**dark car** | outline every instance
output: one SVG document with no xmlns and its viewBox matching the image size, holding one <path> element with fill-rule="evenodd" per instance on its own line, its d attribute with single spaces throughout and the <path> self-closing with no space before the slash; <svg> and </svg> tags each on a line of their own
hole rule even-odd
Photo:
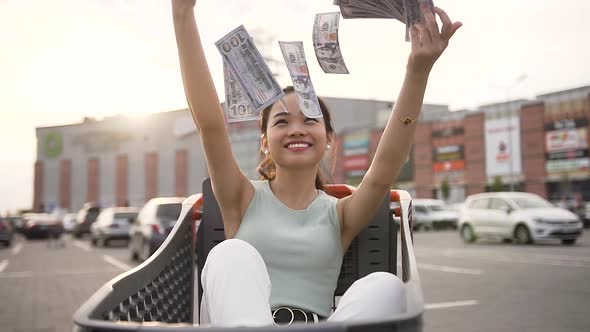
<svg viewBox="0 0 590 332">
<path fill-rule="evenodd" d="M 79 238 L 86 234 L 90 234 L 91 230 L 91 226 L 96 220 L 101 211 L 101 207 L 93 203 L 88 202 L 84 204 L 83 208 L 79 211 L 76 217 L 76 223 L 72 232 L 74 237 Z"/>
<path fill-rule="evenodd" d="M 22 233 L 27 239 L 42 238 L 51 238 L 49 237 L 59 238 L 64 232 L 64 230 L 62 222 L 51 215 L 46 213 L 29 213 L 24 215 L 25 225 Z"/>
<path fill-rule="evenodd" d="M 574 211 L 578 216 L 583 223 L 585 228 L 590 228 L 590 202 L 584 202 L 584 204 L 578 209 Z"/>
<path fill-rule="evenodd" d="M 162 197 L 152 199 L 146 203 L 139 213 L 137 219 L 132 225 L 130 231 L 130 239 L 129 246 L 131 257 L 134 260 L 138 259 L 145 260 L 151 256 L 160 246 L 164 241 L 174 226 L 181 212 L 182 206 L 182 202 L 186 199 L 183 197 Z"/>
<path fill-rule="evenodd" d="M 12 242 L 15 228 L 8 218 L 0 218 L 0 243 L 1 243 L 7 246 L 10 246 Z"/>
</svg>

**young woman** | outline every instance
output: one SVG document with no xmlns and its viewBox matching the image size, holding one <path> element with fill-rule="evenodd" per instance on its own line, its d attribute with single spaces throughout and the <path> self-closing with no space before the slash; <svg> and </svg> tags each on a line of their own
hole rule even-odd
<svg viewBox="0 0 590 332">
<path fill-rule="evenodd" d="M 370 274 L 354 283 L 343 296 L 336 310 L 331 312 L 332 299 L 344 254 L 353 240 L 367 225 L 398 174 L 410 150 L 430 71 L 461 23 L 453 23 L 441 8 L 424 11 L 425 22 L 411 27 L 411 49 L 403 85 L 370 167 L 354 194 L 338 200 L 323 192 L 319 171 L 320 161 L 334 144 L 334 132 L 328 111 L 322 102 L 323 118 L 307 118 L 299 109 L 295 94 L 289 88 L 283 100 L 287 113 L 279 103 L 264 110 L 261 120 L 261 151 L 264 159 L 259 168 L 263 180 L 250 181 L 239 168 L 233 156 L 224 116 L 205 57 L 194 16 L 195 0 L 172 0 L 173 16 L 182 76 L 188 103 L 201 138 L 214 193 L 221 209 L 227 240 L 219 244 L 210 252 L 202 274 L 203 293 L 200 322 L 218 326 L 248 326 L 292 323 L 296 321 L 327 321 L 386 319 L 402 312 L 405 299 L 403 284 L 395 275 L 383 272 Z M 439 30 L 434 14 L 439 16 L 443 24 Z"/>
</svg>

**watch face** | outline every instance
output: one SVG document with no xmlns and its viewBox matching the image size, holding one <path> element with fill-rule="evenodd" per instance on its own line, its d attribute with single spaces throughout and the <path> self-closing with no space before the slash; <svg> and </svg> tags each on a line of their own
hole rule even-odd
<svg viewBox="0 0 590 332">
<path fill-rule="evenodd" d="M 63 145 L 62 133 L 54 131 L 48 133 L 43 136 L 42 144 L 42 148 L 44 155 L 48 158 L 54 158 L 60 155 L 62 151 Z"/>
</svg>

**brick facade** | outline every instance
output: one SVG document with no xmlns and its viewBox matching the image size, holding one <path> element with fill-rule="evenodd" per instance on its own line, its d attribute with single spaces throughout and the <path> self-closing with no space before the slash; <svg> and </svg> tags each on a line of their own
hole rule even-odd
<svg viewBox="0 0 590 332">
<path fill-rule="evenodd" d="M 431 197 L 432 193 L 432 186 L 434 179 L 432 169 L 432 141 L 431 139 L 432 127 L 430 123 L 419 123 L 416 130 L 414 145 L 415 162 L 414 171 L 414 176 L 416 196 L 419 197 Z"/>
<path fill-rule="evenodd" d="M 43 195 L 44 187 L 43 185 L 44 181 L 44 166 L 43 161 L 36 161 L 34 165 L 34 184 L 33 207 L 33 212 L 44 212 L 44 207 Z"/>
<path fill-rule="evenodd" d="M 484 131 L 485 116 L 483 113 L 467 114 L 464 119 L 465 164 L 465 180 L 466 186 L 465 195 L 471 195 L 477 193 L 484 192 L 487 182 L 485 160 L 485 129 Z"/>
<path fill-rule="evenodd" d="M 158 152 L 150 152 L 145 155 L 145 201 L 148 201 L 149 199 L 157 197 L 158 193 L 157 183 L 158 179 Z"/>
<path fill-rule="evenodd" d="M 520 115 L 521 119 L 520 123 L 521 127 L 521 146 L 525 191 L 537 194 L 543 197 L 547 197 L 545 182 L 546 177 L 545 164 L 545 148 L 544 144 L 545 140 L 544 123 L 544 106 L 542 103 L 523 105 Z"/>
<path fill-rule="evenodd" d="M 129 206 L 128 193 L 128 156 L 126 155 L 118 155 L 116 158 L 116 168 L 115 172 L 116 176 L 115 183 L 115 201 L 117 206 Z"/>
<path fill-rule="evenodd" d="M 98 158 L 90 158 L 87 162 L 87 189 L 86 202 L 97 202 L 100 196 L 100 166 Z"/>
<path fill-rule="evenodd" d="M 188 191 L 187 187 L 188 183 L 188 151 L 184 149 L 182 150 L 177 150 L 175 156 L 175 192 L 176 196 L 181 197 L 187 196 Z"/>
<path fill-rule="evenodd" d="M 60 160 L 60 166 L 59 189 L 59 205 L 61 208 L 70 209 L 71 203 L 71 160 L 67 159 L 62 159 L 64 160 Z"/>
</svg>

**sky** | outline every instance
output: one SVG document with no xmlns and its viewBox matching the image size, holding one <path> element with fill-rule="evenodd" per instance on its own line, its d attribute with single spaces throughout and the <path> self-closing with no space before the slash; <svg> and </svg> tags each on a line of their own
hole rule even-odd
<svg viewBox="0 0 590 332">
<path fill-rule="evenodd" d="M 0 0 L 0 139 L 2 143 L 0 157 L 0 213 L 31 207 L 33 192 L 33 167 L 36 156 L 35 127 L 78 123 L 85 117 L 101 118 L 116 114 L 140 115 L 187 108 L 179 68 L 169 0 Z M 590 84 L 590 47 L 587 24 L 590 0 L 504 0 L 484 1 L 462 0 L 435 0 L 435 4 L 445 10 L 452 19 L 464 22 L 431 73 L 424 103 L 448 104 L 452 110 L 475 108 L 479 105 L 515 98 L 532 98 L 536 95 Z M 401 86 L 410 45 L 404 41 L 405 26 L 396 20 L 340 20 L 339 41 L 350 75 L 325 75 L 316 61 L 311 38 L 315 13 L 339 11 L 331 0 L 198 0 L 195 11 L 202 40 L 219 96 L 223 99 L 222 60 L 213 43 L 242 23 L 254 37 L 262 54 L 282 60 L 277 41 L 303 41 L 312 79 L 317 93 L 322 96 L 395 101 Z M 280 65 L 275 68 L 280 85 L 290 85 L 287 68 Z"/>
</svg>

